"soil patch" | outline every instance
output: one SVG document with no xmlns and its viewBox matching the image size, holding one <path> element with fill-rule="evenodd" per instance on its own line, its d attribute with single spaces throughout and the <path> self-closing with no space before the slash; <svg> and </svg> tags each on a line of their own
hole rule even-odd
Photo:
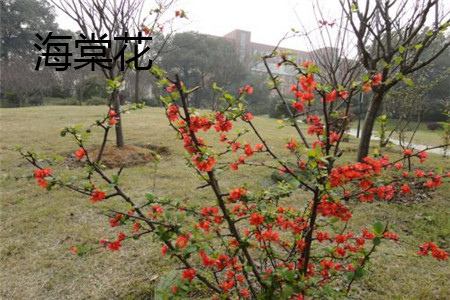
<svg viewBox="0 0 450 300">
<path fill-rule="evenodd" d="M 119 148 L 114 145 L 107 145 L 103 153 L 101 161 L 107 168 L 117 168 L 144 165 L 155 160 L 156 155 L 160 155 L 165 157 L 170 154 L 169 148 L 162 146 L 157 146 L 149 144 L 140 144 L 138 145 L 126 145 Z M 66 159 L 65 164 L 70 168 L 82 167 L 85 163 L 85 158 L 80 161 L 76 159 L 74 153 L 70 153 L 68 156 L 66 153 Z M 98 145 L 87 149 L 90 158 L 94 159 L 97 157 L 101 147 Z"/>
</svg>

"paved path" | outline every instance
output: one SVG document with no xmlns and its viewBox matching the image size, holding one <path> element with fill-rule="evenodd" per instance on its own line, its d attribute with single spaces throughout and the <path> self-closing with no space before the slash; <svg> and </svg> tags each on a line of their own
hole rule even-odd
<svg viewBox="0 0 450 300">
<path fill-rule="evenodd" d="M 428 147 L 430 147 L 426 145 L 416 144 L 413 144 L 412 142 L 411 146 L 413 149 L 418 150 L 423 150 L 427 148 Z M 444 149 L 442 148 L 435 148 L 437 149 L 433 149 L 427 150 L 427 152 L 432 153 L 434 153 L 442 155 L 444 154 Z M 355 129 L 350 129 L 350 130 L 346 132 L 351 135 L 356 137 L 357 133 L 357 130 Z M 393 144 L 400 145 L 400 141 L 395 139 L 390 139 L 389 141 L 393 143 Z M 380 140 L 380 138 L 373 133 L 371 139 L 372 140 Z"/>
</svg>

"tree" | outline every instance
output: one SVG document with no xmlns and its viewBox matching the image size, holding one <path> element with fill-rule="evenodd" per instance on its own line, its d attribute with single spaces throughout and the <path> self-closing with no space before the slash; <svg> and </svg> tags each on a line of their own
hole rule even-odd
<svg viewBox="0 0 450 300">
<path fill-rule="evenodd" d="M 448 11 L 438 11 L 442 3 L 437 0 L 403 1 L 391 0 L 362 1 L 354 0 L 340 0 L 342 8 L 350 22 L 351 28 L 357 40 L 359 59 L 366 70 L 370 75 L 364 78 L 365 82 L 381 80 L 380 84 L 373 87 L 373 92 L 369 107 L 367 111 L 360 141 L 357 158 L 359 162 L 368 155 L 371 136 L 377 116 L 381 109 L 387 92 L 393 87 L 402 81 L 409 85 L 413 84 L 411 79 L 407 76 L 425 67 L 438 57 L 450 46 L 450 42 L 446 41 L 443 45 L 436 45 L 435 41 L 440 37 L 449 25 Z M 431 53 L 425 55 L 425 49 L 430 49 Z M 435 24 L 429 24 L 432 20 Z"/>
<path fill-rule="evenodd" d="M 98 39 L 104 34 L 107 34 L 108 38 L 121 37 L 125 36 L 125 32 L 131 32 L 142 20 L 138 19 L 141 14 L 143 8 L 144 0 L 82 0 L 78 1 L 70 0 L 51 0 L 54 5 L 77 23 L 80 28 L 82 33 L 87 37 L 94 33 Z M 125 40 L 120 40 L 111 42 L 111 48 L 106 49 L 105 58 L 110 61 L 104 64 L 110 69 L 101 68 L 106 79 L 112 81 L 119 77 L 124 81 L 129 65 L 125 65 L 123 71 L 121 65 L 114 60 L 123 50 L 125 44 Z M 119 95 L 117 91 L 111 94 L 110 106 L 115 112 L 117 117 L 120 121 L 115 124 L 116 140 L 116 146 L 121 147 L 125 145 L 123 133 L 121 114 L 121 105 Z M 152 16 L 154 26 L 159 25 L 158 21 L 174 1 L 156 0 L 157 8 L 149 12 Z M 154 28 L 150 28 L 147 32 L 152 33 Z M 129 50 L 132 47 L 127 47 L 125 51 Z M 122 55 L 127 56 L 127 54 Z"/>
<path fill-rule="evenodd" d="M 13 57 L 23 57 L 34 53 L 33 41 L 36 33 L 55 32 L 59 28 L 55 22 L 55 15 L 53 9 L 46 0 L 5 0 L 0 3 L 1 15 L 0 21 L 1 47 L 1 59 L 6 62 Z"/>
<path fill-rule="evenodd" d="M 186 79 L 186 84 L 192 86 L 198 85 L 202 88 L 192 99 L 194 107 L 204 107 L 213 108 L 218 104 L 214 94 L 205 88 L 209 86 L 214 82 L 221 86 L 229 88 L 238 88 L 238 84 L 248 75 L 244 67 L 240 62 L 232 44 L 227 39 L 213 37 L 193 32 L 177 33 L 169 40 L 167 48 L 161 56 L 161 66 L 171 74 L 178 74 Z"/>
</svg>

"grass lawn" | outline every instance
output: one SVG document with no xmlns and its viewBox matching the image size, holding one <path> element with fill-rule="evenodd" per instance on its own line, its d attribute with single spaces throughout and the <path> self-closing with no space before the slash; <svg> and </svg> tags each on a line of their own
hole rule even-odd
<svg viewBox="0 0 450 300">
<path fill-rule="evenodd" d="M 104 216 L 107 208 L 128 209 L 119 200 L 105 201 L 95 204 L 90 203 L 88 198 L 65 190 L 47 192 L 37 187 L 31 177 L 32 168 L 22 160 L 14 149 L 16 145 L 33 148 L 40 153 L 70 154 L 78 148 L 66 138 L 59 137 L 59 129 L 67 125 L 83 124 L 87 126 L 106 109 L 100 106 L 47 106 L 43 107 L 12 109 L 2 109 L 0 114 L 1 136 L 1 201 L 0 260 L 2 267 L 0 282 L 2 299 L 153 299 L 153 291 L 160 278 L 174 270 L 177 264 L 160 255 L 160 245 L 147 238 L 127 242 L 119 252 L 115 253 L 98 248 L 100 238 L 115 239 L 118 229 L 109 227 L 108 218 Z M 368 227 L 376 220 L 384 221 L 389 220 L 393 230 L 399 233 L 401 239 L 398 244 L 385 242 L 375 254 L 369 275 L 356 285 L 351 297 L 357 299 L 450 299 L 450 262 L 437 261 L 429 257 L 420 257 L 415 254 L 420 243 L 431 240 L 439 244 L 445 251 L 450 252 L 450 214 L 449 187 L 447 183 L 424 202 L 411 204 L 365 203 L 358 205 L 351 226 L 355 228 Z M 158 108 L 146 108 L 123 116 L 124 132 L 126 143 L 135 144 L 149 143 L 170 148 L 171 153 L 163 158 L 158 169 L 156 180 L 156 194 L 176 197 L 210 206 L 215 202 L 206 189 L 195 189 L 201 182 L 192 171 L 185 166 L 182 144 L 176 141 L 162 110 Z M 121 179 L 124 189 L 133 197 L 142 199 L 145 192 L 152 190 L 154 173 L 153 164 L 125 169 Z M 294 133 L 290 128 L 279 129 L 276 120 L 263 117 L 254 119 L 264 136 L 278 153 L 282 153 L 288 136 Z M 221 184 L 225 189 L 247 181 L 250 188 L 256 190 L 268 184 L 269 172 L 249 168 L 238 171 L 239 176 L 222 176 Z M 94 250 L 83 258 L 70 253 L 71 246 L 94 246 Z M 343 160 L 349 161 L 355 157 L 356 142 L 353 138 L 343 146 L 348 150 Z M 445 166 L 450 162 L 437 155 L 430 154 L 429 166 Z M 53 167 L 60 174 L 71 174 L 67 167 Z M 250 142 L 256 141 L 255 137 L 248 135 L 243 138 Z M 92 140 L 98 141 L 100 136 L 98 131 Z M 392 157 L 398 156 L 400 152 L 391 152 Z"/>
</svg>

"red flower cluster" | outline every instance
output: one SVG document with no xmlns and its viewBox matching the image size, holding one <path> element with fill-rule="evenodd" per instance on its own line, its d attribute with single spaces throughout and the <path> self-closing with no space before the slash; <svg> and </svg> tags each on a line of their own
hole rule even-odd
<svg viewBox="0 0 450 300">
<path fill-rule="evenodd" d="M 308 115 L 308 117 L 306 121 L 307 124 L 313 124 L 308 128 L 307 133 L 310 135 L 322 135 L 324 131 L 323 125 L 319 116 L 317 115 Z"/>
<path fill-rule="evenodd" d="M 215 116 L 216 121 L 214 127 L 215 128 L 217 132 L 227 132 L 232 129 L 233 125 L 229 120 L 227 120 L 226 116 L 218 112 Z"/>
<path fill-rule="evenodd" d="M 94 190 L 91 194 L 91 198 L 90 199 L 92 203 L 94 203 L 102 200 L 106 198 L 106 194 L 102 191 L 98 190 Z"/>
<path fill-rule="evenodd" d="M 216 162 L 216 160 L 211 156 L 206 156 L 199 154 L 197 154 L 192 157 L 192 161 L 197 167 L 199 171 L 203 172 L 207 172 L 212 171 L 213 168 Z"/>
<path fill-rule="evenodd" d="M 179 107 L 176 105 L 169 105 L 167 109 L 167 114 L 169 118 L 170 121 L 172 122 L 178 119 L 180 115 L 179 114 Z"/>
<path fill-rule="evenodd" d="M 110 225 L 110 227 L 116 227 L 120 225 L 120 222 L 123 216 L 122 214 L 117 214 L 113 219 L 112 217 L 109 221 Z"/>
<path fill-rule="evenodd" d="M 444 260 L 446 259 L 448 255 L 447 254 L 444 250 L 438 248 L 434 243 L 430 242 L 426 243 L 424 243 L 419 246 L 418 256 L 419 255 L 426 256 L 430 251 L 432 256 L 432 257 L 437 259 L 440 260 Z"/>
<path fill-rule="evenodd" d="M 314 81 L 314 77 L 312 74 L 308 73 L 307 76 L 304 76 L 300 78 L 300 84 L 303 90 L 309 92 L 315 91 L 314 90 L 317 85 L 318 84 Z"/>
<path fill-rule="evenodd" d="M 120 118 L 116 117 L 116 113 L 114 109 L 113 111 L 112 109 L 108 112 L 108 116 L 109 120 L 108 122 L 109 126 L 113 126 L 120 120 L 118 119 Z"/>
<path fill-rule="evenodd" d="M 109 240 L 101 239 L 100 244 L 101 242 L 102 246 L 107 246 L 108 248 L 109 249 L 113 251 L 118 251 L 122 246 L 122 242 L 126 237 L 124 233 L 122 232 L 121 231 L 118 235 L 118 237 L 115 241 L 111 242 L 107 241 Z"/>
<path fill-rule="evenodd" d="M 343 221 L 348 221 L 352 216 L 352 214 L 347 205 L 341 203 L 337 203 L 329 202 L 326 197 L 325 195 L 317 208 L 318 212 L 319 213 L 323 216 L 333 216 Z"/>
<path fill-rule="evenodd" d="M 49 177 L 52 175 L 52 171 L 50 169 L 46 168 L 43 168 L 45 169 L 39 169 L 34 171 L 34 176 L 37 184 L 43 188 L 47 188 L 49 185 L 49 181 L 46 179 L 44 178 Z"/>
<path fill-rule="evenodd" d="M 193 132 L 197 132 L 200 130 L 207 131 L 211 128 L 212 124 L 210 118 L 208 117 L 204 117 L 193 115 L 191 115 L 190 118 L 190 130 Z"/>
<path fill-rule="evenodd" d="M 241 188 L 234 188 L 230 193 L 230 200 L 235 201 L 241 200 L 241 199 L 247 195 L 247 191 L 245 189 Z"/>
<path fill-rule="evenodd" d="M 285 148 L 290 151 L 293 152 L 295 152 L 298 146 L 297 142 L 294 140 L 296 139 L 290 138 L 289 142 L 285 145 Z"/>
<path fill-rule="evenodd" d="M 185 269 L 187 270 L 183 271 L 182 276 L 183 279 L 187 279 L 190 282 L 192 282 L 195 277 L 197 273 L 197 271 L 195 269 L 191 268 L 189 269 Z"/>
</svg>

